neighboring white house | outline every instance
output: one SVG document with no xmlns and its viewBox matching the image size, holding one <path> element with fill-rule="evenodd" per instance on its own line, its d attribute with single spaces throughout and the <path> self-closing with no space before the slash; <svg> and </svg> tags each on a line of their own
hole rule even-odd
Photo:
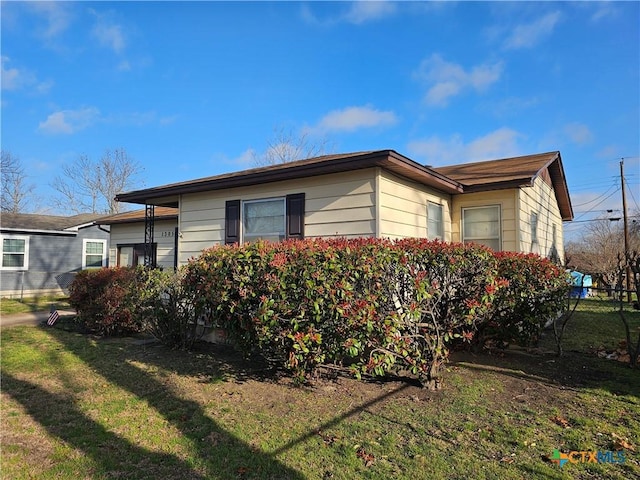
<svg viewBox="0 0 640 480">
<path fill-rule="evenodd" d="M 145 242 L 151 242 L 156 250 L 154 262 L 167 267 L 183 264 L 206 248 L 216 245 L 245 242 L 261 238 L 273 240 L 316 237 L 363 237 L 391 238 L 414 237 L 437 238 L 451 242 L 478 242 L 499 250 L 530 252 L 559 259 L 564 259 L 562 222 L 574 218 L 559 151 L 555 152 L 437 168 L 424 166 L 392 150 L 381 150 L 319 157 L 119 194 L 116 200 L 154 207 L 156 212 L 150 217 L 150 209 L 109 217 L 100 221 L 111 226 L 111 265 L 137 263 L 129 260 L 132 249 L 142 252 Z M 153 225 L 153 238 L 145 238 L 145 225 Z"/>
</svg>

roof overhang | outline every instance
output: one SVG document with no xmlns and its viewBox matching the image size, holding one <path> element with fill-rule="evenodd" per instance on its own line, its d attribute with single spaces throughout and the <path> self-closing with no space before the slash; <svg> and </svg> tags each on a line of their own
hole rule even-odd
<svg viewBox="0 0 640 480">
<path fill-rule="evenodd" d="M 379 167 L 422 184 L 450 194 L 463 193 L 463 189 L 461 184 L 392 150 L 384 150 L 339 156 L 334 155 L 273 166 L 259 168 L 152 188 L 118 194 L 115 199 L 120 202 L 177 207 L 180 195 L 216 190 L 244 187 L 329 174 L 346 172 L 375 167 Z"/>
<path fill-rule="evenodd" d="M 463 184 L 465 193 L 474 193 L 498 190 L 532 187 L 534 183 L 544 172 L 548 171 L 562 220 L 571 221 L 574 216 L 561 158 L 559 151 L 495 160 L 455 165 L 436 168 L 442 174 L 454 178 Z"/>
<path fill-rule="evenodd" d="M 54 235 L 59 235 L 76 236 L 78 231 L 60 230 L 49 230 L 39 229 L 17 228 L 6 228 L 4 227 L 0 229 L 1 233 L 18 234 L 22 233 L 25 234 L 31 234 Z"/>
<path fill-rule="evenodd" d="M 109 225 L 133 223 L 137 223 L 145 220 L 147 213 L 147 209 L 140 209 L 142 210 L 128 211 L 119 213 L 104 217 L 103 217 L 96 222 L 100 225 Z M 158 207 L 154 206 L 154 211 L 153 216 L 156 221 L 167 220 L 177 220 L 179 215 L 179 210 L 176 208 Z"/>
<path fill-rule="evenodd" d="M 113 225 L 133 223 L 137 223 L 145 221 L 144 215 L 139 217 L 121 218 L 122 219 L 114 218 L 106 218 L 96 223 L 99 225 Z M 154 214 L 154 221 L 158 222 L 164 220 L 177 220 L 179 215 L 158 215 Z"/>
<path fill-rule="evenodd" d="M 574 217 L 570 196 L 562 163 L 560 152 L 557 152 L 557 156 L 554 160 L 550 161 L 546 167 L 549 171 L 561 216 L 563 221 L 572 221 Z"/>
</svg>

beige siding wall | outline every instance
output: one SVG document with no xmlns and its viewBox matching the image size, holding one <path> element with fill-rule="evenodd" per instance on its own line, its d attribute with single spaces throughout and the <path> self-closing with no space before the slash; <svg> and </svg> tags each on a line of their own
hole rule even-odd
<svg viewBox="0 0 640 480">
<path fill-rule="evenodd" d="M 537 178 L 532 187 L 523 188 L 519 190 L 518 212 L 521 235 L 519 241 L 519 251 L 539 254 L 544 257 L 550 257 L 557 254 L 560 259 L 564 259 L 562 218 L 557 203 L 554 191 L 551 186 L 544 182 L 541 178 Z M 537 243 L 534 239 L 532 228 L 532 219 L 535 213 L 537 217 Z"/>
<path fill-rule="evenodd" d="M 131 244 L 142 244 L 145 240 L 144 222 L 137 223 L 117 224 L 111 225 L 109 256 L 109 266 L 117 266 L 117 249 L 118 245 Z M 174 265 L 174 230 L 177 225 L 176 221 L 161 220 L 154 223 L 154 240 L 157 245 L 157 261 L 158 265 L 166 269 L 172 269 Z"/>
<path fill-rule="evenodd" d="M 283 197 L 288 194 L 305 193 L 305 238 L 339 236 L 350 237 L 371 236 L 376 234 L 375 195 L 376 168 L 345 173 L 324 175 L 296 180 L 278 182 L 255 186 L 185 195 L 181 197 L 180 228 L 179 264 L 184 264 L 191 258 L 200 254 L 203 249 L 224 243 L 225 204 L 226 200 L 252 200 L 268 198 Z"/>
<path fill-rule="evenodd" d="M 500 205 L 502 223 L 501 230 L 502 251 L 519 251 L 519 236 L 517 230 L 516 206 L 518 193 L 517 189 L 511 189 L 509 190 L 502 190 L 454 195 L 452 201 L 452 233 L 451 238 L 453 242 L 458 242 L 462 241 L 461 233 L 462 227 L 462 208 L 497 205 Z"/>
<path fill-rule="evenodd" d="M 379 236 L 393 238 L 413 237 L 422 238 L 427 237 L 427 202 L 432 202 L 443 206 L 444 241 L 451 241 L 451 231 L 450 214 L 451 196 L 442 193 L 420 184 L 401 178 L 381 169 L 378 182 L 379 188 Z"/>
</svg>

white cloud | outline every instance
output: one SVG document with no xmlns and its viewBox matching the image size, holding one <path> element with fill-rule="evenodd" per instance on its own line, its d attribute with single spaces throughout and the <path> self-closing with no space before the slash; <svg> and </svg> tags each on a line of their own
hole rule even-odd
<svg viewBox="0 0 640 480">
<path fill-rule="evenodd" d="M 519 155 L 520 151 L 517 140 L 523 136 L 510 128 L 503 127 L 473 141 L 466 147 L 466 153 L 469 158 L 467 161 L 471 161 L 491 159 L 502 158 Z"/>
<path fill-rule="evenodd" d="M 101 121 L 107 123 L 120 126 L 130 126 L 141 127 L 149 125 L 156 125 L 165 126 L 173 123 L 178 119 L 178 115 L 174 115 L 162 116 L 155 111 L 151 110 L 152 111 L 138 111 L 110 114 L 100 118 Z"/>
<path fill-rule="evenodd" d="M 541 98 L 537 96 L 533 97 L 508 97 L 497 100 L 484 103 L 480 106 L 483 111 L 487 111 L 498 117 L 516 116 L 521 115 L 524 111 L 541 104 Z"/>
<path fill-rule="evenodd" d="M 590 2 L 586 5 L 595 6 L 597 10 L 592 14 L 591 19 L 592 22 L 596 23 L 608 17 L 614 17 L 618 16 L 618 9 L 615 7 L 613 2 Z"/>
<path fill-rule="evenodd" d="M 68 28 L 72 20 L 72 15 L 70 9 L 70 3 L 64 2 L 52 2 L 27 2 L 28 7 L 36 14 L 45 19 L 46 23 L 46 28 L 37 32 L 38 35 L 48 40 L 51 40 L 60 35 Z"/>
<path fill-rule="evenodd" d="M 229 160 L 228 162 L 239 165 L 244 167 L 251 166 L 255 166 L 256 160 L 256 151 L 252 148 L 248 148 L 238 156 L 234 158 Z"/>
<path fill-rule="evenodd" d="M 2 90 L 15 91 L 25 89 L 29 89 L 36 93 L 40 94 L 48 92 L 53 84 L 53 81 L 39 81 L 35 74 L 25 69 L 13 67 L 5 67 L 10 62 L 10 58 L 6 56 L 1 56 L 1 78 Z"/>
<path fill-rule="evenodd" d="M 621 150 L 619 146 L 614 144 L 611 144 L 604 147 L 597 152 L 596 155 L 599 158 L 609 160 L 615 158 L 621 158 L 620 152 Z"/>
<path fill-rule="evenodd" d="M 561 14 L 558 10 L 547 14 L 531 23 L 518 25 L 514 27 L 511 33 L 504 43 L 504 47 L 508 49 L 516 49 L 533 47 L 546 37 L 550 36 L 561 18 Z"/>
<path fill-rule="evenodd" d="M 117 53 L 121 53 L 126 47 L 126 41 L 122 26 L 109 22 L 104 16 L 97 16 L 97 21 L 92 30 L 92 34 L 102 46 L 111 49 Z"/>
<path fill-rule="evenodd" d="M 349 23 L 359 25 L 372 21 L 375 21 L 386 18 L 392 15 L 396 12 L 397 8 L 395 2 L 383 1 L 371 1 L 357 0 L 349 4 L 349 8 L 338 15 L 322 19 L 315 15 L 308 4 L 303 4 L 301 10 L 303 19 L 309 23 L 320 25 L 329 26 L 341 23 Z"/>
<path fill-rule="evenodd" d="M 76 110 L 63 110 L 50 114 L 47 119 L 39 124 L 38 130 L 47 134 L 73 134 L 90 126 L 96 122 L 100 117 L 100 113 L 98 109 L 94 107 L 89 107 Z"/>
<path fill-rule="evenodd" d="M 2 90 L 15 90 L 21 87 L 24 82 L 24 74 L 16 68 L 5 68 L 5 64 L 9 62 L 9 58 L 5 56 L 1 56 L 1 74 Z"/>
<path fill-rule="evenodd" d="M 180 115 L 171 115 L 169 116 L 160 117 L 159 120 L 159 124 L 165 126 L 165 125 L 169 125 L 174 123 L 178 120 L 179 116 Z"/>
<path fill-rule="evenodd" d="M 586 125 L 574 122 L 564 126 L 564 132 L 569 138 L 572 142 L 579 145 L 583 145 L 588 143 L 592 141 L 593 135 L 590 129 Z"/>
<path fill-rule="evenodd" d="M 461 65 L 445 61 L 439 54 L 434 54 L 422 61 L 414 77 L 430 85 L 425 96 L 425 102 L 432 106 L 446 106 L 451 98 L 467 90 L 484 91 L 491 85 L 499 80 L 502 74 L 503 68 L 502 62 L 497 62 L 493 64 L 483 64 L 475 66 L 467 71 Z"/>
<path fill-rule="evenodd" d="M 35 93 L 40 94 L 44 94 L 50 91 L 54 84 L 54 80 L 48 80 L 46 81 L 38 82 L 34 85 L 34 89 Z"/>
<path fill-rule="evenodd" d="M 312 131 L 321 132 L 330 132 L 345 131 L 349 132 L 365 128 L 381 127 L 393 125 L 397 122 L 397 116 L 391 111 L 382 111 L 374 108 L 368 105 L 363 106 L 354 106 L 332 111 L 327 114 L 320 120 L 316 126 L 311 128 Z"/>
<path fill-rule="evenodd" d="M 588 15 L 591 22 L 596 23 L 610 19 L 612 19 L 620 16 L 621 11 L 618 7 L 621 2 L 607 1 L 590 1 L 586 2 L 571 2 L 571 6 L 578 10 L 581 15 L 584 11 Z"/>
<path fill-rule="evenodd" d="M 396 4 L 386 1 L 356 1 L 351 4 L 351 8 L 343 17 L 347 22 L 355 24 L 361 24 L 369 21 L 376 20 L 390 16 L 396 11 Z"/>
<path fill-rule="evenodd" d="M 523 135 L 507 127 L 503 127 L 486 135 L 465 143 L 459 134 L 455 134 L 446 139 L 435 136 L 422 140 L 411 141 L 407 147 L 409 155 L 430 165 L 439 166 L 510 157 L 520 155 L 522 150 L 518 144 Z"/>
</svg>

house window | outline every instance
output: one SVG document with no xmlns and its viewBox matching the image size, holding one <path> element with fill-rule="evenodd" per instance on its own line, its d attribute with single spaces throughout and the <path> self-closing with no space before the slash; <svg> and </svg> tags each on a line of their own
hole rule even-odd
<svg viewBox="0 0 640 480">
<path fill-rule="evenodd" d="M 501 250 L 501 237 L 500 233 L 501 229 L 500 206 L 488 206 L 484 207 L 462 208 L 462 237 L 464 243 L 478 243 L 489 247 L 497 251 Z"/>
<path fill-rule="evenodd" d="M 531 241 L 531 251 L 534 253 L 540 253 L 537 251 L 538 243 L 538 215 L 535 211 L 530 214 Z"/>
<path fill-rule="evenodd" d="M 439 204 L 428 202 L 427 231 L 427 238 L 432 239 L 444 240 L 443 227 L 443 206 Z"/>
<path fill-rule="evenodd" d="M 244 243 L 261 239 L 273 241 L 279 241 L 285 239 L 285 222 L 286 218 L 285 209 L 285 198 L 250 201 L 244 201 L 242 213 L 242 235 Z"/>
<path fill-rule="evenodd" d="M 129 267 L 133 266 L 144 265 L 145 251 L 145 244 L 127 244 L 123 245 L 118 245 L 117 250 L 117 266 L 122 267 Z M 156 265 L 157 251 L 157 245 L 155 242 L 152 246 L 153 265 Z"/>
<path fill-rule="evenodd" d="M 82 268 L 97 268 L 106 266 L 107 260 L 107 244 L 106 240 L 96 239 L 83 239 L 83 251 Z"/>
<path fill-rule="evenodd" d="M 230 244 L 246 242 L 262 239 L 274 241 L 279 241 L 285 239 L 304 239 L 305 211 L 305 193 L 287 195 L 286 197 L 247 201 L 235 200 L 227 201 L 225 205 L 225 244 Z"/>
<path fill-rule="evenodd" d="M 29 237 L 25 236 L 16 236 L 10 235 L 6 236 L 2 235 L 2 268 L 9 270 L 24 270 L 28 269 Z"/>
</svg>

